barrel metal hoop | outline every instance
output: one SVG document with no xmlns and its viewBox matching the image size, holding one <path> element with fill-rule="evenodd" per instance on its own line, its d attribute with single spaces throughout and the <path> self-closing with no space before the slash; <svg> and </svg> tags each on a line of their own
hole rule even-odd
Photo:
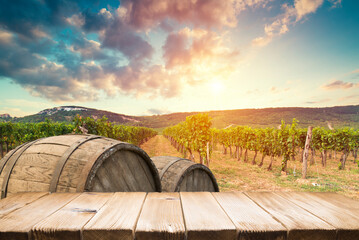
<svg viewBox="0 0 359 240">
<path fill-rule="evenodd" d="M 4 168 L 7 162 L 16 152 L 18 150 L 24 145 L 27 143 L 24 143 L 18 146 L 10 152 L 0 160 L 0 176 L 2 172 L 2 171 Z"/>
<path fill-rule="evenodd" d="M 68 148 L 57 163 L 50 183 L 50 187 L 49 190 L 51 193 L 56 192 L 59 179 L 65 165 L 72 153 L 83 144 L 89 141 L 96 139 L 103 138 L 100 136 L 94 135 L 90 135 L 85 138 L 80 140 L 76 142 Z"/>
<path fill-rule="evenodd" d="M 178 159 L 175 159 L 166 164 L 162 169 L 159 175 L 162 182 L 162 180 L 163 176 L 166 172 L 168 169 L 169 168 L 174 164 L 179 161 L 186 160 L 190 161 L 191 160 L 180 158 L 176 158 Z"/>
<path fill-rule="evenodd" d="M 41 140 L 42 140 L 42 138 L 25 144 L 24 145 L 19 152 L 18 150 L 17 152 L 17 156 L 11 159 L 8 164 L 6 169 L 7 171 L 5 174 L 1 192 L 1 199 L 5 198 L 7 194 L 7 190 L 8 184 L 10 177 L 12 171 L 16 163 L 22 154 L 31 146 L 35 143 Z"/>
<path fill-rule="evenodd" d="M 88 176 L 90 173 L 93 166 L 98 159 L 106 152 L 112 148 L 119 147 L 117 146 L 128 144 L 123 142 L 115 144 L 113 142 L 99 150 L 88 160 L 83 169 L 80 177 L 78 185 L 76 189 L 76 192 L 81 192 L 85 191 L 86 186 L 88 178 Z"/>
</svg>

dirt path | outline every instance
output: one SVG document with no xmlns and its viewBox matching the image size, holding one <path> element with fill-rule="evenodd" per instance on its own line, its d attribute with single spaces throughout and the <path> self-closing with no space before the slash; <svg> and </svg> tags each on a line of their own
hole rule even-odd
<svg viewBox="0 0 359 240">
<path fill-rule="evenodd" d="M 301 180 L 301 165 L 299 158 L 295 161 L 290 161 L 288 165 L 288 175 L 284 175 L 280 173 L 281 163 L 281 159 L 275 159 L 272 172 L 265 170 L 269 164 L 270 158 L 265 159 L 263 167 L 259 167 L 250 163 L 255 153 L 249 151 L 249 162 L 240 161 L 228 155 L 223 155 L 221 147 L 216 147 L 212 152 L 210 168 L 216 178 L 221 191 L 308 191 L 337 192 L 359 200 L 359 170 L 356 164 L 355 165 L 351 159 L 346 170 L 338 171 L 337 168 L 338 160 L 330 160 L 326 168 L 321 167 L 320 164 L 308 166 L 308 175 L 307 180 Z M 163 135 L 157 135 L 140 147 L 151 157 L 156 156 L 172 156 L 183 157 L 170 143 Z M 195 161 L 198 162 L 199 158 L 197 153 L 195 153 Z M 320 163 L 320 157 L 316 157 L 316 162 Z M 257 164 L 261 157 L 257 156 Z"/>
<path fill-rule="evenodd" d="M 221 191 L 262 191 L 285 190 L 289 190 L 288 188 L 284 188 L 276 184 L 274 179 L 273 172 L 268 172 L 250 164 L 238 163 L 236 160 L 222 154 L 218 150 L 214 152 L 210 168 L 215 175 Z M 163 135 L 158 135 L 141 145 L 141 147 L 150 157 L 157 156 L 165 156 L 163 155 L 183 157 L 181 155 L 170 143 Z M 196 159 L 198 162 L 198 155 Z"/>
<path fill-rule="evenodd" d="M 163 135 L 157 135 L 145 143 L 141 145 L 141 147 L 150 157 L 159 156 L 174 156 L 181 157 L 181 155 L 170 143 Z"/>
</svg>

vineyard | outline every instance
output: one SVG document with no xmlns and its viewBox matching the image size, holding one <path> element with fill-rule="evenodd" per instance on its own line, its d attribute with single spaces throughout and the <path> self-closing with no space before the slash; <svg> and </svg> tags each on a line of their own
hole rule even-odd
<svg viewBox="0 0 359 240">
<path fill-rule="evenodd" d="M 281 158 L 281 171 L 287 171 L 288 161 L 294 160 L 297 155 L 302 156 L 306 138 L 307 129 L 297 127 L 298 122 L 295 118 L 291 124 L 285 124 L 284 120 L 278 128 L 260 128 L 254 129 L 247 126 L 238 126 L 221 129 L 211 128 L 211 121 L 207 114 L 200 114 L 187 117 L 185 121 L 171 127 L 166 128 L 163 133 L 184 157 L 188 157 L 194 161 L 194 152 L 198 153 L 200 162 L 209 166 L 212 152 L 219 144 L 223 149 L 223 154 L 229 154 L 234 157 L 239 161 L 243 159 L 244 163 L 249 161 L 254 165 L 262 166 L 266 157 L 271 159 L 267 169 L 271 171 L 274 158 Z M 321 163 L 324 168 L 327 164 L 327 158 L 336 158 L 337 154 L 340 154 L 340 160 L 338 163 L 338 169 L 345 169 L 346 161 L 351 152 L 356 163 L 357 159 L 357 153 L 359 145 L 359 130 L 355 130 L 351 128 L 345 128 L 332 130 L 316 127 L 313 131 L 312 141 L 310 147 L 312 164 L 316 152 L 320 152 L 321 156 Z M 255 152 L 251 161 L 248 156 L 249 151 Z M 257 162 L 258 153 L 262 154 L 260 160 Z"/>
<path fill-rule="evenodd" d="M 85 133 L 98 135 L 107 137 L 138 145 L 142 144 L 149 139 L 157 134 L 156 130 L 144 127 L 136 127 L 112 124 L 106 117 L 97 120 L 89 117 L 83 118 L 80 116 L 75 116 L 72 123 L 59 123 L 48 120 L 38 123 L 22 123 L 0 122 L 0 153 L 2 158 L 5 152 L 7 152 L 12 149 L 21 144 L 41 138 L 66 134 L 77 133 Z"/>
<path fill-rule="evenodd" d="M 328 129 L 317 127 L 313 129 L 309 153 L 310 172 L 307 179 L 311 185 L 296 184 L 300 177 L 301 164 L 307 132 L 307 128 L 298 128 L 298 121 L 294 118 L 291 124 L 287 124 L 283 121 L 277 128 L 253 128 L 246 126 L 232 126 L 222 129 L 212 128 L 211 118 L 204 113 L 187 117 L 185 121 L 163 130 L 163 135 L 156 136 L 157 132 L 150 128 L 119 125 L 111 123 L 105 117 L 98 119 L 76 116 L 71 123 L 59 123 L 48 120 L 40 123 L 22 123 L 0 122 L 0 148 L 2 156 L 10 150 L 23 143 L 45 137 L 65 134 L 80 133 L 94 134 L 116 139 L 140 146 L 151 156 L 166 155 L 184 157 L 209 166 L 217 178 L 221 190 L 266 190 L 287 189 L 305 190 L 310 189 L 328 191 L 328 185 L 331 190 L 349 192 L 350 195 L 359 191 L 358 177 L 359 170 L 357 158 L 357 153 L 359 145 L 359 131 L 349 128 Z M 285 173 L 285 179 L 280 175 Z"/>
</svg>

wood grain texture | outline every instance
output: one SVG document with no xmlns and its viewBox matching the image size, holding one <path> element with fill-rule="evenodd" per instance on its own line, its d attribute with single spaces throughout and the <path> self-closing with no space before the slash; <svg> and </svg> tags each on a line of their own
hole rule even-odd
<svg viewBox="0 0 359 240">
<path fill-rule="evenodd" d="M 279 192 L 275 193 L 285 198 L 294 203 L 330 224 L 337 228 L 338 239 L 352 239 L 359 236 L 359 221 L 358 208 L 356 211 L 355 208 L 359 206 L 359 202 L 352 202 L 349 205 L 345 204 L 347 207 L 350 206 L 350 210 L 343 206 L 343 202 L 347 202 L 349 198 L 345 198 L 341 200 L 338 194 L 330 197 L 328 195 L 324 199 L 319 197 L 312 193 L 291 193 Z M 336 203 L 338 199 L 340 202 L 340 204 Z M 331 200 L 336 198 L 337 200 Z"/>
<path fill-rule="evenodd" d="M 94 135 L 64 135 L 41 139 L 27 143 L 21 147 L 12 155 L 7 155 L 9 160 L 0 162 L 1 166 L 4 165 L 4 171 L 0 172 L 0 185 L 3 199 L 6 195 L 21 192 L 37 192 L 41 191 L 60 192 L 81 192 L 88 191 L 93 192 L 142 191 L 146 192 L 161 191 L 161 186 L 157 171 L 154 165 L 146 153 L 137 146 L 119 141 Z"/>
<path fill-rule="evenodd" d="M 359 201 L 351 199 L 340 194 L 328 192 L 327 193 L 323 192 L 318 192 L 316 193 L 310 193 L 311 196 L 314 196 L 321 199 L 321 201 L 324 201 L 335 205 L 339 207 L 343 210 L 344 209 L 357 216 L 359 216 Z M 301 193 L 304 194 L 308 194 L 306 193 Z"/>
<path fill-rule="evenodd" d="M 13 240 L 28 240 L 28 236 L 33 226 L 37 223 L 41 221 L 55 212 L 61 208 L 69 202 L 79 196 L 78 194 L 61 193 L 59 194 L 52 194 L 43 197 L 27 205 L 8 214 L 4 216 L 0 219 L 0 239 Z"/>
<path fill-rule="evenodd" d="M 294 239 L 307 240 L 328 239 L 347 240 L 358 239 L 359 223 L 359 202 L 337 194 L 295 192 L 281 193 L 256 192 L 248 193 L 220 193 L 198 192 L 164 193 L 127 192 L 109 193 L 55 193 L 51 194 L 45 193 L 33 193 L 11 194 L 7 198 L 0 200 L 0 240 L 65 239 L 101 240 L 120 239 L 136 240 L 149 239 L 185 239 L 194 240 L 211 239 L 231 240 L 235 239 L 244 240 L 261 239 L 265 240 Z"/>
<path fill-rule="evenodd" d="M 137 224 L 136 231 L 135 235 L 137 240 L 145 240 L 149 239 L 154 240 L 160 240 L 164 239 L 169 240 L 185 240 L 185 227 L 183 218 L 181 205 L 179 193 L 148 193 Z"/>
<path fill-rule="evenodd" d="M 38 142 L 38 144 L 55 144 L 67 146 L 69 147 L 70 146 L 77 141 L 81 140 L 84 136 L 88 136 L 89 135 L 77 134 L 66 134 L 68 135 L 64 135 L 49 137 L 45 138 Z"/>
<path fill-rule="evenodd" d="M 187 233 L 187 239 L 190 240 L 194 239 L 199 240 L 205 239 L 220 240 L 225 239 L 232 240 L 236 239 L 236 228 L 232 222 L 227 215 L 219 205 L 216 200 L 211 193 L 207 192 L 182 192 L 180 193 L 184 217 L 186 225 Z"/>
<path fill-rule="evenodd" d="M 336 233 L 335 228 L 312 214 L 304 210 L 290 201 L 271 192 L 251 192 L 245 194 L 248 196 L 255 202 L 263 208 L 283 224 L 288 230 L 288 240 L 297 239 L 309 239 L 313 240 L 328 239 L 336 240 Z"/>
<path fill-rule="evenodd" d="M 32 230 L 32 236 L 34 239 L 43 240 L 47 239 L 58 240 L 66 239 L 79 240 L 81 239 L 81 230 L 86 223 L 93 217 L 108 200 L 113 193 L 82 193 L 81 195 L 69 203 L 58 211 L 35 225 Z"/>
<path fill-rule="evenodd" d="M 67 149 L 58 161 L 57 160 L 56 166 L 53 172 L 52 177 L 50 184 L 50 192 L 56 192 L 57 187 L 58 185 L 59 179 L 64 167 L 69 159 L 69 158 L 79 146 L 89 141 L 96 139 L 101 138 L 100 136 L 92 135 L 90 135 L 76 142 Z"/>
<path fill-rule="evenodd" d="M 134 234 L 133 234 L 136 224 L 139 215 L 145 198 L 147 193 L 141 192 L 132 192 L 134 193 L 124 192 L 120 193 L 118 192 L 113 195 L 109 200 L 93 218 L 84 226 L 83 231 L 83 240 L 109 240 L 116 239 L 131 240 L 134 238 Z"/>
<path fill-rule="evenodd" d="M 165 192 L 174 192 L 185 191 L 189 192 L 206 191 L 219 191 L 217 183 L 213 175 L 209 169 L 203 165 L 195 163 L 187 159 L 177 157 L 165 156 L 159 156 L 151 158 L 155 164 L 160 174 L 162 189 Z"/>
<path fill-rule="evenodd" d="M 271 215 L 266 212 L 260 207 L 245 195 L 243 193 L 223 192 L 221 193 L 212 193 L 222 207 L 235 225 L 239 234 L 239 238 L 237 239 L 244 240 L 250 239 L 277 240 L 282 240 L 286 239 L 287 233 L 287 229 L 279 222 L 274 219 Z"/>
<path fill-rule="evenodd" d="M 0 218 L 1 218 L 9 213 L 21 208 L 28 204 L 29 204 L 40 198 L 45 196 L 49 194 L 46 192 L 41 192 L 39 193 L 22 193 L 14 194 L 0 201 Z"/>
</svg>

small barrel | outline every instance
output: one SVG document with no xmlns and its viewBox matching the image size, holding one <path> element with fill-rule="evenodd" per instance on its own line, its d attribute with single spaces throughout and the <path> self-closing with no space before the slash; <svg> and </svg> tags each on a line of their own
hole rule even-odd
<svg viewBox="0 0 359 240">
<path fill-rule="evenodd" d="M 214 192 L 219 192 L 218 184 L 213 174 L 208 167 L 201 164 L 197 164 L 187 159 L 177 157 L 165 156 L 158 156 L 151 158 L 158 170 L 160 176 L 162 187 L 162 192 L 199 192 L 203 191 Z"/>
<path fill-rule="evenodd" d="M 161 191 L 161 185 L 158 172 L 154 164 L 150 158 L 143 150 L 136 146 L 131 144 L 112 139 L 94 135 L 83 135 L 71 134 L 45 138 L 26 143 L 16 148 L 5 155 L 0 161 L 0 177 L 1 199 L 12 193 L 25 192 L 37 192 L 41 191 L 54 192 L 81 192 L 85 191 L 100 192 L 148 192 Z"/>
</svg>

